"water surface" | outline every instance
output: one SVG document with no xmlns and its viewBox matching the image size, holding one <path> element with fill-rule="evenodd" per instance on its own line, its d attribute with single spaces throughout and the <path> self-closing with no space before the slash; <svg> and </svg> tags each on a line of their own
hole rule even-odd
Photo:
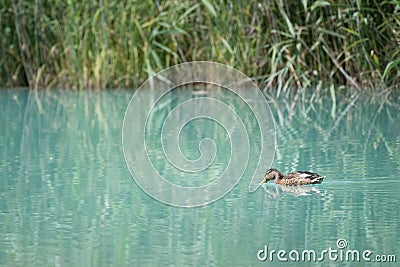
<svg viewBox="0 0 400 267">
<path fill-rule="evenodd" d="M 130 91 L 58 91 L 0 90 L 0 265 L 7 266 L 158 266 L 164 265 L 227 266 L 273 265 L 286 266 L 291 264 L 268 259 L 264 262 L 258 260 L 256 253 L 267 245 L 269 249 L 288 251 L 310 249 L 318 252 L 330 248 L 337 249 L 337 239 L 344 239 L 348 245 L 343 249 L 371 250 L 374 254 L 395 255 L 400 261 L 400 179 L 400 117 L 398 101 L 390 105 L 367 101 L 361 97 L 350 107 L 351 99 L 339 99 L 334 107 L 329 97 L 312 103 L 300 101 L 295 105 L 283 100 L 269 99 L 277 129 L 277 149 L 273 166 L 283 172 L 298 170 L 317 171 L 327 177 L 321 185 L 292 189 L 278 187 L 270 184 L 252 193 L 247 192 L 251 174 L 247 173 L 236 187 L 223 198 L 207 206 L 189 209 L 172 207 L 158 202 L 143 192 L 133 180 L 126 166 L 122 150 L 121 133 L 124 112 L 134 92 Z M 183 133 L 182 145 L 189 158 L 198 156 L 198 140 L 204 136 L 200 129 L 211 129 L 211 136 L 216 138 L 219 151 L 228 151 L 223 129 L 206 121 Z M 354 266 L 373 265 L 365 262 L 351 263 L 326 260 L 318 265 L 329 266 Z M 210 173 L 220 174 L 226 153 L 221 153 Z M 156 125 L 149 137 L 156 145 L 158 141 Z M 179 181 L 196 186 L 200 181 Z M 395 263 L 381 263 L 382 266 L 395 266 Z M 150 155 L 156 160 L 160 155 L 154 153 Z M 176 100 L 183 91 L 176 91 Z M 305 267 L 314 263 L 301 262 Z"/>
</svg>

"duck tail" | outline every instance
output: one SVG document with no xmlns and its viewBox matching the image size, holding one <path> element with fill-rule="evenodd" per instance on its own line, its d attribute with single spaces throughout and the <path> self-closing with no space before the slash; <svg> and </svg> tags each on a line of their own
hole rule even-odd
<svg viewBox="0 0 400 267">
<path fill-rule="evenodd" d="M 311 184 L 318 184 L 322 183 L 323 179 L 324 181 L 325 176 L 320 176 L 315 178 L 314 177 L 311 181 Z"/>
</svg>

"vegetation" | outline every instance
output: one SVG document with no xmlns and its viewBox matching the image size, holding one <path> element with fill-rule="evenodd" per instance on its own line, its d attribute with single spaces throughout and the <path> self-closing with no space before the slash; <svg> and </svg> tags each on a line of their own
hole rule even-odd
<svg viewBox="0 0 400 267">
<path fill-rule="evenodd" d="M 33 88 L 51 87 L 74 88 L 135 88 L 150 75 L 166 67 L 183 62 L 198 60 L 209 60 L 231 65 L 249 75 L 261 88 L 275 90 L 278 95 L 296 88 L 334 88 L 350 88 L 356 91 L 371 88 L 376 91 L 388 93 L 400 84 L 400 2 L 395 0 L 379 1 L 375 0 L 301 1 L 288 0 L 212 1 L 207 0 L 187 1 L 145 1 L 129 0 L 123 1 L 29 0 L 0 0 L 0 83 L 2 87 L 29 86 Z"/>
</svg>

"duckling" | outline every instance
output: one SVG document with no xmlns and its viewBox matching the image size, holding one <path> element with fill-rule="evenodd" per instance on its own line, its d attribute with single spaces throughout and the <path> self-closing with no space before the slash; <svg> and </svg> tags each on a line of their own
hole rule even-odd
<svg viewBox="0 0 400 267">
<path fill-rule="evenodd" d="M 265 183 L 271 180 L 274 180 L 274 183 L 277 184 L 289 186 L 299 185 L 316 184 L 320 184 L 323 180 L 325 177 L 318 174 L 306 171 L 300 171 L 292 172 L 286 175 L 286 176 L 282 174 L 282 173 L 275 169 L 270 169 L 266 171 L 265 176 L 261 184 Z"/>
</svg>

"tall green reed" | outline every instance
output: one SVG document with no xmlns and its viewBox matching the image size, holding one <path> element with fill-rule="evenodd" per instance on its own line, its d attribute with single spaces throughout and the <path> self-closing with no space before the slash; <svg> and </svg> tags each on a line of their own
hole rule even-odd
<svg viewBox="0 0 400 267">
<path fill-rule="evenodd" d="M 172 65 L 193 60 L 210 60 L 228 64 L 244 72 L 266 91 L 272 91 L 278 94 L 290 94 L 302 88 L 313 88 L 317 94 L 322 88 L 334 87 L 337 94 L 340 88 L 350 88 L 359 91 L 365 88 L 372 88 L 380 92 L 390 92 L 400 84 L 400 9 L 399 1 L 306 1 L 256 0 L 235 2 L 202 0 L 194 1 L 139 1 L 135 0 L 117 1 L 90 1 L 0 0 L 0 62 L 0 84 L 7 87 L 16 86 L 82 88 L 127 88 L 136 87 L 155 72 Z"/>
</svg>

